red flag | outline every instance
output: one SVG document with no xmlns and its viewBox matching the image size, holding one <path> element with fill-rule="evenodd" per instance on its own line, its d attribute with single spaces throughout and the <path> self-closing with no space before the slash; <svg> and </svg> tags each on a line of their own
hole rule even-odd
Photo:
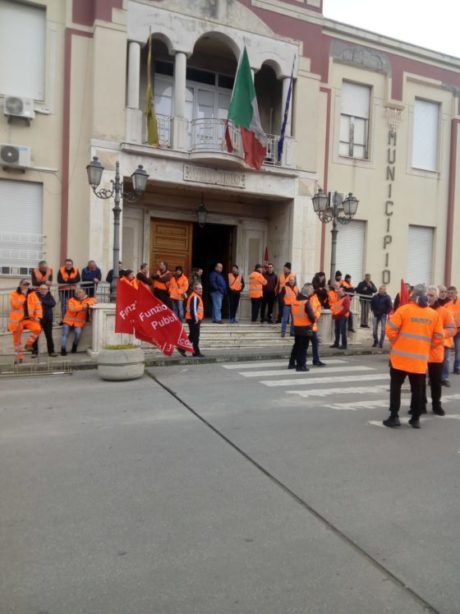
<svg viewBox="0 0 460 614">
<path fill-rule="evenodd" d="M 136 308 L 138 296 L 138 291 L 130 284 L 125 282 L 122 277 L 119 282 L 117 288 L 116 304 L 115 327 L 115 333 L 121 333 L 134 334 L 134 320 L 136 313 Z"/>
<path fill-rule="evenodd" d="M 409 302 L 410 294 L 409 296 L 409 291 L 406 284 L 403 279 L 401 279 L 400 292 L 400 301 L 399 305 L 401 306 L 406 304 Z"/>
<path fill-rule="evenodd" d="M 266 272 L 268 269 L 269 260 L 268 247 L 265 247 L 264 254 L 264 258 L 263 265 Z"/>
<path fill-rule="evenodd" d="M 150 292 L 146 287 L 141 284 L 138 290 L 138 296 L 135 320 L 134 319 L 135 336 L 140 339 L 156 346 L 166 355 L 171 355 L 176 347 L 193 353 L 193 347 L 184 331 L 182 324 L 175 314 L 163 303 Z"/>
</svg>

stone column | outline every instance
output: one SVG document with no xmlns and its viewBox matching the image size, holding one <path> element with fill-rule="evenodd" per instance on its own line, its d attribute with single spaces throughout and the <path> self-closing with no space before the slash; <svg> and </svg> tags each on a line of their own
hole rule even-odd
<svg viewBox="0 0 460 614">
<path fill-rule="evenodd" d="M 185 52 L 177 51 L 175 55 L 174 82 L 174 109 L 172 145 L 174 149 L 184 150 L 187 149 L 187 121 L 185 117 L 186 80 L 187 56 Z"/>
<path fill-rule="evenodd" d="M 140 43 L 130 40 L 128 50 L 128 69 L 127 92 L 126 129 L 126 137 L 129 142 L 142 143 L 142 112 L 139 107 L 140 77 L 140 68 L 141 48 Z"/>
</svg>

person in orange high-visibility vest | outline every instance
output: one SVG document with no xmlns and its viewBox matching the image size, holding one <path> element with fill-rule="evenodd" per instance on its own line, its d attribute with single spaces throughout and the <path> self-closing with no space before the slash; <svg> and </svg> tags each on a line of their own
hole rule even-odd
<svg viewBox="0 0 460 614">
<path fill-rule="evenodd" d="M 40 320 L 43 316 L 43 312 L 41 303 L 35 292 L 30 290 L 30 282 L 26 279 L 22 279 L 17 289 L 10 293 L 10 303 L 11 309 L 9 314 L 8 329 L 12 334 L 15 354 L 15 364 L 19 364 L 23 362 L 24 357 L 22 343 L 22 334 L 24 330 L 29 330 L 30 334 L 25 347 L 26 351 L 32 351 L 32 355 L 36 356 L 37 352 L 33 350 L 33 345 L 40 335 L 41 329 Z"/>
<path fill-rule="evenodd" d="M 126 269 L 120 274 L 119 283 L 124 283 L 129 285 L 138 290 L 140 282 L 132 269 Z"/>
<path fill-rule="evenodd" d="M 268 283 L 262 273 L 263 269 L 262 265 L 256 264 L 254 271 L 249 276 L 249 295 L 251 302 L 251 322 L 256 322 L 258 318 L 263 294 L 263 287 Z"/>
<path fill-rule="evenodd" d="M 192 287 L 192 291 L 187 300 L 185 318 L 189 328 L 189 339 L 193 346 L 194 351 L 193 354 L 194 357 L 203 358 L 204 356 L 201 352 L 199 347 L 200 331 L 200 326 L 204 316 L 204 307 L 202 297 L 203 288 L 201 282 L 195 282 Z"/>
<path fill-rule="evenodd" d="M 455 335 L 456 329 L 453 317 L 451 312 L 447 306 L 442 306 L 438 301 L 439 294 L 437 286 L 428 286 L 427 293 L 428 305 L 437 312 L 440 318 L 444 332 L 444 342 L 431 348 L 428 363 L 428 373 L 431 392 L 433 414 L 444 416 L 445 412 L 441 405 L 442 387 L 442 373 L 444 358 L 444 353 L 451 345 L 453 336 Z M 421 413 L 426 413 L 426 406 L 427 402 L 425 389 L 424 406 Z"/>
<path fill-rule="evenodd" d="M 450 345 L 445 349 L 444 356 L 443 368 L 442 377 L 442 386 L 450 387 L 449 375 L 450 369 L 450 348 L 454 346 L 453 340 L 449 340 Z M 448 294 L 447 287 L 443 285 L 438 285 L 438 292 L 439 296 L 438 299 L 438 303 L 443 306 L 452 311 L 451 300 Z"/>
<path fill-rule="evenodd" d="M 399 414 L 401 395 L 401 386 L 408 375 L 411 388 L 411 410 L 412 414 L 409 424 L 414 428 L 420 428 L 419 417 L 425 405 L 425 377 L 432 348 L 439 345 L 443 346 L 444 332 L 440 316 L 436 311 L 429 307 L 425 286 L 419 285 L 414 287 L 409 303 L 398 308 L 387 322 L 386 333 L 391 345 L 390 358 L 390 417 L 382 422 L 387 427 L 400 427 Z"/>
<path fill-rule="evenodd" d="M 168 290 L 169 282 L 172 276 L 172 272 L 168 270 L 168 265 L 165 261 L 160 261 L 157 269 L 154 275 L 152 275 L 153 283 L 153 292 L 155 296 L 170 308 L 172 308 L 171 299 L 170 301 Z"/>
<path fill-rule="evenodd" d="M 305 372 L 309 370 L 306 364 L 307 351 L 312 332 L 312 328 L 316 321 L 315 314 L 310 301 L 314 291 L 313 284 L 305 284 L 291 305 L 291 310 L 295 341 L 292 349 L 288 367 L 290 369 L 295 369 L 300 372 Z"/>
<path fill-rule="evenodd" d="M 331 310 L 334 304 L 338 299 L 338 292 L 337 294 L 338 284 L 333 280 L 329 280 L 328 285 L 328 290 L 327 294 L 328 298 L 328 305 Z"/>
<path fill-rule="evenodd" d="M 33 269 L 31 276 L 32 280 L 32 284 L 34 287 L 38 287 L 43 284 L 50 286 L 52 285 L 53 277 L 53 269 L 48 265 L 46 261 L 43 260 L 38 263 L 38 267 Z"/>
<path fill-rule="evenodd" d="M 347 350 L 347 323 L 350 312 L 350 297 L 346 294 L 345 290 L 341 285 L 336 289 L 337 299 L 331 305 L 332 318 L 334 322 L 335 330 L 335 342 L 329 347 Z"/>
<path fill-rule="evenodd" d="M 172 303 L 172 307 L 174 312 L 181 322 L 184 320 L 184 302 L 187 297 L 187 293 L 189 286 L 188 278 L 184 275 L 182 266 L 176 266 L 174 275 L 170 278 L 168 289 L 170 298 Z"/>
<path fill-rule="evenodd" d="M 276 292 L 278 299 L 278 314 L 277 318 L 276 323 L 281 323 L 283 314 L 284 302 L 284 289 L 287 283 L 290 278 L 294 278 L 297 276 L 292 271 L 291 262 L 286 262 L 283 267 L 283 270 L 278 277 L 278 283 L 276 288 Z"/>
<path fill-rule="evenodd" d="M 457 295 L 457 288 L 454 286 L 449 286 L 447 290 L 450 301 L 448 305 L 452 313 L 457 330 L 456 334 L 454 338 L 454 344 L 455 356 L 454 360 L 453 373 L 456 375 L 460 375 L 460 299 Z"/>
<path fill-rule="evenodd" d="M 228 273 L 229 307 L 229 323 L 233 324 L 237 323 L 236 317 L 239 305 L 241 294 L 245 286 L 244 279 L 237 265 L 233 265 L 232 272 Z"/>
<path fill-rule="evenodd" d="M 59 297 L 61 305 L 61 316 L 62 320 L 67 310 L 67 303 L 71 296 L 73 296 L 74 291 L 81 280 L 80 273 L 77 267 L 75 267 L 72 259 L 67 258 L 63 266 L 59 268 L 57 280 L 59 285 Z"/>
<path fill-rule="evenodd" d="M 68 308 L 64 317 L 61 341 L 61 356 L 67 356 L 67 338 L 71 329 L 74 333 L 74 340 L 72 346 L 71 352 L 76 353 L 83 329 L 90 317 L 90 307 L 96 303 L 96 299 L 92 297 L 88 297 L 84 289 L 78 288 L 68 302 Z"/>
<path fill-rule="evenodd" d="M 281 337 L 285 337 L 286 332 L 288 323 L 291 319 L 291 306 L 296 299 L 299 290 L 297 286 L 297 282 L 295 276 L 291 275 L 284 286 L 282 291 L 283 303 L 283 308 L 281 324 Z M 291 329 L 291 335 L 294 333 Z"/>
</svg>

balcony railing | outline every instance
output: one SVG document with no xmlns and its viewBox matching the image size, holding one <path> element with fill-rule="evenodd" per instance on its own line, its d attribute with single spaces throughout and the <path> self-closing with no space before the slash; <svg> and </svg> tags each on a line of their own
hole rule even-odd
<svg viewBox="0 0 460 614">
<path fill-rule="evenodd" d="M 193 153 L 228 153 L 225 138 L 225 128 L 226 120 L 211 118 L 197 118 L 187 122 L 188 144 L 188 152 Z M 267 154 L 263 164 L 277 166 L 282 166 L 286 164 L 286 150 L 290 137 L 286 137 L 283 158 L 279 163 L 277 151 L 280 135 L 267 134 Z M 161 147 L 172 147 L 173 117 L 157 114 L 159 141 Z M 231 155 L 236 158 L 244 159 L 240 130 L 230 123 L 230 131 L 234 150 Z"/>
</svg>

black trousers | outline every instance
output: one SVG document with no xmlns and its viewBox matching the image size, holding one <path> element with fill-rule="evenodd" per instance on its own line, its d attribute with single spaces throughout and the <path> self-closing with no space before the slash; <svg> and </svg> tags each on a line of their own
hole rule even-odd
<svg viewBox="0 0 460 614">
<path fill-rule="evenodd" d="M 401 398 L 401 387 L 408 375 L 411 388 L 411 401 L 410 405 L 412 417 L 418 418 L 424 408 L 425 398 L 425 374 L 411 373 L 390 367 L 390 412 L 391 416 L 398 416 Z"/>
<path fill-rule="evenodd" d="M 267 321 L 272 322 L 273 315 L 273 311 L 275 299 L 275 292 L 268 292 L 263 294 L 261 305 L 261 322 L 265 322 L 265 313 L 267 309 Z"/>
<path fill-rule="evenodd" d="M 235 320 L 239 305 L 241 293 L 230 290 L 229 293 L 229 319 L 231 322 Z"/>
<path fill-rule="evenodd" d="M 306 360 L 307 352 L 309 344 L 309 337 L 305 335 L 295 335 L 294 344 L 292 348 L 291 353 L 289 364 L 298 367 L 306 367 Z"/>
<path fill-rule="evenodd" d="M 46 338 L 48 355 L 54 353 L 54 343 L 52 335 L 53 317 L 49 318 L 42 318 L 40 321 L 41 326 Z M 32 347 L 34 352 L 38 352 L 38 337 Z"/>
<path fill-rule="evenodd" d="M 200 352 L 199 344 L 200 332 L 200 322 L 196 323 L 191 320 L 187 320 L 188 325 L 189 329 L 189 339 L 193 346 L 194 354 L 199 354 Z"/>
<path fill-rule="evenodd" d="M 443 363 L 428 363 L 428 373 L 430 385 L 432 401 L 432 407 L 433 411 L 441 409 L 442 383 L 441 385 L 442 379 Z M 426 394 L 426 385 L 424 388 L 425 393 L 424 400 L 424 407 L 426 408 L 427 401 Z"/>
<path fill-rule="evenodd" d="M 169 294 L 167 290 L 163 290 L 156 288 L 155 287 L 154 291 L 154 295 L 161 301 L 169 308 L 172 309 L 172 302 L 169 296 Z"/>
<path fill-rule="evenodd" d="M 256 322 L 258 318 L 260 308 L 262 300 L 262 298 L 251 298 L 251 322 Z"/>
</svg>

